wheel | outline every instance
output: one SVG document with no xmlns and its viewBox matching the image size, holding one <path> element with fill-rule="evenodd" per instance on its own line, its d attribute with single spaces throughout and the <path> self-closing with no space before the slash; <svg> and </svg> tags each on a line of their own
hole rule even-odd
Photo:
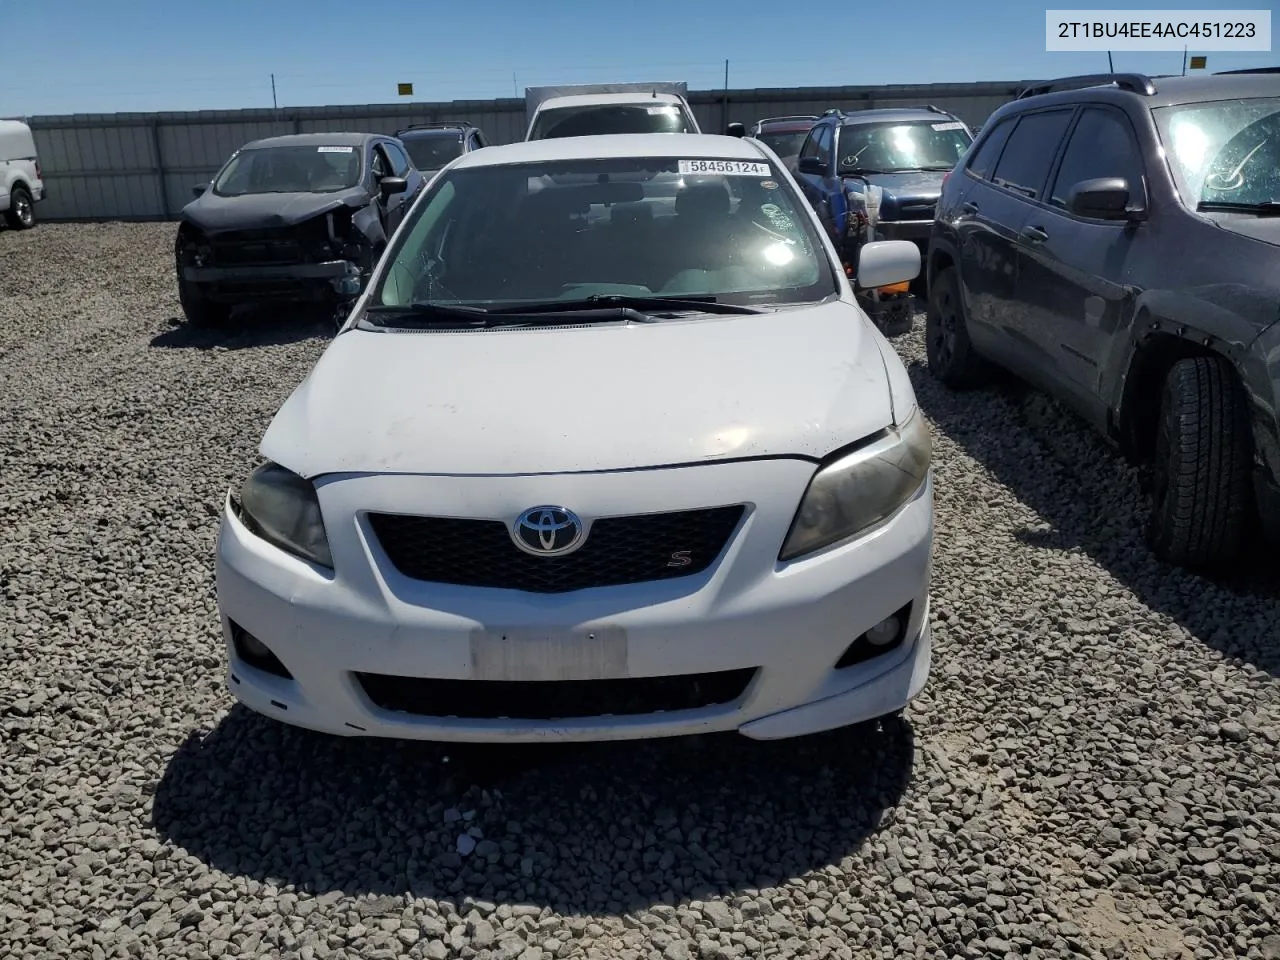
<svg viewBox="0 0 1280 960">
<path fill-rule="evenodd" d="M 34 227 L 36 222 L 34 211 L 34 203 L 30 193 L 25 186 L 15 186 L 10 192 L 10 207 L 5 215 L 7 223 L 14 229 L 28 229 Z"/>
<path fill-rule="evenodd" d="M 930 372 L 939 380 L 951 388 L 960 389 L 977 386 L 988 379 L 990 371 L 988 363 L 974 352 L 967 330 L 959 288 L 958 276 L 954 267 L 947 267 L 938 274 L 930 285 L 926 323 L 926 353 Z"/>
<path fill-rule="evenodd" d="M 1148 543 L 1159 558 L 1189 568 L 1223 567 L 1238 555 L 1245 541 L 1251 513 L 1251 437 L 1245 400 L 1230 364 L 1224 358 L 1198 357 L 1175 362 L 1163 384 L 1153 463 L 1151 508 L 1147 531 Z"/>
<path fill-rule="evenodd" d="M 184 315 L 192 327 L 213 328 L 225 326 L 230 318 L 231 306 L 212 301 L 201 295 L 195 284 L 179 279 L 179 296 Z"/>
</svg>

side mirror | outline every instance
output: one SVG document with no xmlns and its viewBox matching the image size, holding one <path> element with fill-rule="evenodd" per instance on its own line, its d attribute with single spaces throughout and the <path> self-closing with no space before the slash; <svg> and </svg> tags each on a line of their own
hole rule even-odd
<svg viewBox="0 0 1280 960">
<path fill-rule="evenodd" d="M 1080 216 L 1098 219 L 1123 219 L 1128 218 L 1129 186 L 1125 178 L 1096 178 L 1082 181 L 1072 186 L 1068 194 L 1067 206 L 1070 211 Z"/>
<path fill-rule="evenodd" d="M 192 187 L 193 196 L 197 198 L 201 197 L 209 188 L 211 184 L 208 182 L 197 184 Z"/>
<path fill-rule="evenodd" d="M 825 175 L 827 172 L 826 166 L 819 157 L 809 156 L 807 157 L 801 157 L 798 161 L 797 168 L 800 173 L 811 174 L 821 176 Z"/>
<path fill-rule="evenodd" d="M 920 248 L 914 242 L 903 240 L 888 240 L 868 242 L 860 249 L 855 276 L 858 285 L 864 288 L 875 288 L 908 282 L 919 276 L 921 265 Z"/>
<path fill-rule="evenodd" d="M 746 136 L 746 129 L 744 124 L 739 122 L 729 123 L 727 129 L 727 135 L 733 137 L 742 138 Z"/>
<path fill-rule="evenodd" d="M 404 192 L 407 188 L 407 179 L 400 177 L 386 176 L 379 181 L 379 189 L 381 197 L 385 200 L 393 195 Z"/>
</svg>

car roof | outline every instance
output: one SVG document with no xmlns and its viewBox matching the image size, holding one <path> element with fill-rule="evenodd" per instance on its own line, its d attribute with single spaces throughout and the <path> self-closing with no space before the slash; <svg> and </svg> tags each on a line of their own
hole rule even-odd
<svg viewBox="0 0 1280 960">
<path fill-rule="evenodd" d="M 334 133 L 310 133 L 286 135 L 256 140 L 246 143 L 242 149 L 258 148 L 272 146 L 315 146 L 322 145 L 345 146 L 361 146 L 373 139 L 379 139 L 378 135 L 366 133 L 344 132 Z"/>
<path fill-rule="evenodd" d="M 818 117 L 813 119 L 801 120 L 792 119 L 788 120 L 763 120 L 756 123 L 761 132 L 804 132 L 810 130 L 818 121 Z"/>
<path fill-rule="evenodd" d="M 631 92 L 569 95 L 547 99 L 539 105 L 539 110 L 545 110 L 593 104 L 633 104 L 645 102 L 654 102 L 666 104 L 679 104 L 682 98 L 677 95 L 668 93 L 647 93 L 643 91 Z"/>
<path fill-rule="evenodd" d="M 397 132 L 396 137 L 402 140 L 409 139 L 419 139 L 430 137 L 448 136 L 455 138 L 462 138 L 475 128 L 471 127 L 454 126 L 456 127 L 439 127 L 412 129 L 407 129 Z"/>
<path fill-rule="evenodd" d="M 538 162 L 586 159 L 648 158 L 688 158 L 762 161 L 766 159 L 764 153 L 748 139 L 714 134 L 647 133 L 643 134 L 614 134 L 545 139 L 492 146 L 466 155 L 456 162 L 454 169 Z"/>
<path fill-rule="evenodd" d="M 1280 96 L 1280 74 L 1219 74 L 1179 76 L 1148 76 L 1155 89 L 1155 94 L 1146 94 L 1124 89 L 1101 80 L 1095 85 L 1033 95 L 1012 102 L 1021 105 L 1045 105 L 1053 103 L 1073 103 L 1091 99 L 1114 102 L 1124 99 L 1135 99 L 1150 108 L 1187 103 Z"/>
<path fill-rule="evenodd" d="M 957 119 L 952 114 L 919 108 L 876 108 L 874 109 L 858 110 L 839 117 L 840 125 L 845 126 L 867 123 L 925 121 L 940 122 Z"/>
</svg>

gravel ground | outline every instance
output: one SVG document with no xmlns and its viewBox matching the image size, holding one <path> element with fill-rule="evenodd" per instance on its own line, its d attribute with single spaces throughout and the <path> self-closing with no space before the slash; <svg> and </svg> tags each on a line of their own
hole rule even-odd
<svg viewBox="0 0 1280 960">
<path fill-rule="evenodd" d="M 212 581 L 217 509 L 226 486 L 245 475 L 270 416 L 326 345 L 323 329 L 302 319 L 220 338 L 189 334 L 177 323 L 169 225 L 44 225 L 28 233 L 0 232 L 0 641 L 6 664 L 1 682 L 0 957 L 594 958 L 851 957 L 1280 957 L 1280 599 L 1265 581 L 1219 586 L 1155 564 L 1138 541 L 1138 478 L 1076 422 L 1033 394 L 1004 388 L 956 398 L 928 380 L 918 333 L 899 342 L 935 428 L 938 516 L 935 677 L 899 728 L 861 738 L 845 732 L 771 746 L 727 738 L 514 751 L 323 739 L 235 709 L 224 689 Z"/>
</svg>

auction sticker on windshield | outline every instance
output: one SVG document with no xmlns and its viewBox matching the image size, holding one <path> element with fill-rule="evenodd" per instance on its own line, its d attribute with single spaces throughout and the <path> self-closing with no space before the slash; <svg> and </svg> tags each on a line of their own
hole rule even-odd
<svg viewBox="0 0 1280 960">
<path fill-rule="evenodd" d="M 320 153 L 349 153 L 353 152 L 354 148 L 350 146 L 321 146 L 317 148 Z"/>
<path fill-rule="evenodd" d="M 678 169 L 680 174 L 712 174 L 766 177 L 771 173 L 768 163 L 726 160 L 683 160 L 678 160 Z"/>
<path fill-rule="evenodd" d="M 963 128 L 963 124 L 959 122 L 943 122 L 941 123 L 935 123 L 931 124 L 933 130 L 937 131 L 956 130 Z"/>
</svg>

